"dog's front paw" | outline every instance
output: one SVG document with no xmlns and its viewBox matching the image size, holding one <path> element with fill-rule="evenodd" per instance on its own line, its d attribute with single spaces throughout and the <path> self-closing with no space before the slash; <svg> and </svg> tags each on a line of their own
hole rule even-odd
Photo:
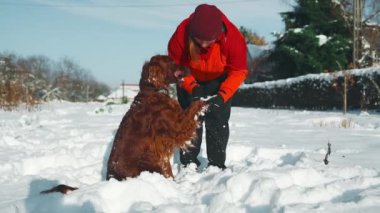
<svg viewBox="0 0 380 213">
<path fill-rule="evenodd" d="M 207 111 L 208 111 L 209 105 L 208 104 L 204 104 L 200 110 L 197 114 L 199 116 L 204 116 Z"/>
<path fill-rule="evenodd" d="M 188 148 L 192 148 L 195 147 L 195 146 L 192 141 L 196 139 L 196 136 L 197 138 L 195 131 L 194 133 L 190 140 L 185 141 L 185 143 L 181 146 L 180 147 L 182 151 L 187 152 L 188 152 Z"/>
<path fill-rule="evenodd" d="M 194 120 L 198 121 L 199 117 L 204 116 L 207 111 L 208 105 L 207 106 L 206 102 L 198 100 L 199 101 L 196 101 L 192 103 L 193 106 Z"/>
</svg>

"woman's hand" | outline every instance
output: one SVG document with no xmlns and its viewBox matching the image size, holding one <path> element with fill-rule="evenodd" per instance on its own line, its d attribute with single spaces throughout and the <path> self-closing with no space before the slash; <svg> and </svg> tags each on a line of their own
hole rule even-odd
<svg viewBox="0 0 380 213">
<path fill-rule="evenodd" d="M 224 101 L 221 95 L 217 94 L 218 95 L 215 95 L 208 99 L 206 102 L 208 106 L 208 111 L 212 111 L 223 106 L 224 102 Z"/>
</svg>

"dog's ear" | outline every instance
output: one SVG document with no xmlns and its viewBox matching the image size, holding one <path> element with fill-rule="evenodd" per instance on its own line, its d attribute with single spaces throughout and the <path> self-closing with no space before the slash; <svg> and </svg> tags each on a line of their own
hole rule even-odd
<svg viewBox="0 0 380 213">
<path fill-rule="evenodd" d="M 151 56 L 150 62 L 153 63 L 159 63 L 164 69 L 165 70 L 169 70 L 173 64 L 173 61 L 169 56 L 165 55 L 156 55 L 152 57 Z"/>
<path fill-rule="evenodd" d="M 151 87 L 155 87 L 153 88 L 159 89 L 165 85 L 165 72 L 159 63 L 153 62 L 148 62 L 144 65 L 140 83 L 140 87 L 142 87 L 144 88 L 148 86 Z"/>
</svg>

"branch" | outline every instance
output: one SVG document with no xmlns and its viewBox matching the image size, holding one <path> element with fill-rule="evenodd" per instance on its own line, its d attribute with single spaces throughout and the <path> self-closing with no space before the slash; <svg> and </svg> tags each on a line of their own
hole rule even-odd
<svg viewBox="0 0 380 213">
<path fill-rule="evenodd" d="M 364 20 L 363 21 L 362 23 L 365 23 L 376 16 L 380 13 L 380 9 L 378 10 L 372 14 Z"/>
<path fill-rule="evenodd" d="M 370 80 L 373 84 L 379 94 L 380 94 L 380 88 L 378 84 L 377 84 L 371 77 Z"/>
<path fill-rule="evenodd" d="M 328 159 L 328 157 L 331 153 L 331 145 L 328 141 L 328 149 L 326 154 L 325 157 L 324 162 L 326 166 L 329 162 Z"/>
</svg>

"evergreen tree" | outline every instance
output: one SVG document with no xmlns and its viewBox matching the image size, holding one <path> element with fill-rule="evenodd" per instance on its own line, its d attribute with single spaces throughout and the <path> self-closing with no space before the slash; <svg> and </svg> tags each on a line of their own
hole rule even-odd
<svg viewBox="0 0 380 213">
<path fill-rule="evenodd" d="M 343 11 L 341 6 L 337 5 L 336 1 L 328 0 L 296 0 L 297 4 L 291 12 L 282 13 L 282 17 L 285 24 L 286 32 L 275 41 L 275 47 L 270 57 L 275 64 L 273 69 L 275 78 L 284 78 L 302 75 L 309 73 L 314 73 L 329 72 L 343 69 L 347 67 L 351 61 L 351 45 L 352 41 L 350 27 L 345 20 Z"/>
</svg>

